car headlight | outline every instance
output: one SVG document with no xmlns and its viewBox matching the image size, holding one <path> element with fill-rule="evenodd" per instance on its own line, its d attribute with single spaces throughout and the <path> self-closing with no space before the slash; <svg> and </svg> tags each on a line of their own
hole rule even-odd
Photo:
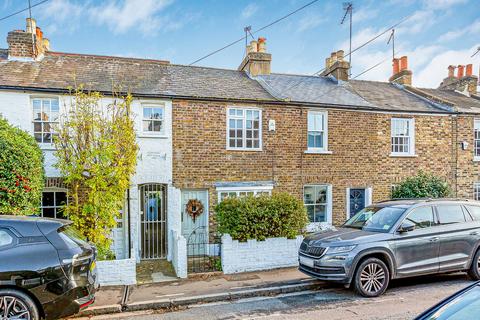
<svg viewBox="0 0 480 320">
<path fill-rule="evenodd" d="M 345 253 L 352 251 L 356 246 L 357 245 L 352 245 L 348 246 L 344 246 L 328 247 L 327 252 L 328 254 L 332 254 Z"/>
</svg>

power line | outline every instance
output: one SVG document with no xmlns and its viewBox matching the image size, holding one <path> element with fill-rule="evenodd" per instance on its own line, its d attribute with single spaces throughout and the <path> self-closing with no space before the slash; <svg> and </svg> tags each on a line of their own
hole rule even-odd
<svg viewBox="0 0 480 320">
<path fill-rule="evenodd" d="M 14 16 L 23 12 L 31 10 L 31 8 L 38 6 L 50 0 L 44 0 L 35 4 L 8 15 L 4 17 L 0 18 L 0 21 L 2 21 Z"/>
<path fill-rule="evenodd" d="M 320 0 L 314 0 L 293 11 L 284 16 L 283 16 L 264 26 L 258 29 L 251 33 L 252 35 L 257 33 L 293 15 L 298 12 L 315 3 L 319 1 Z M 189 64 L 189 66 L 193 65 L 211 56 L 240 42 L 244 40 L 249 36 L 245 35 L 239 39 L 232 42 L 196 60 Z"/>
</svg>

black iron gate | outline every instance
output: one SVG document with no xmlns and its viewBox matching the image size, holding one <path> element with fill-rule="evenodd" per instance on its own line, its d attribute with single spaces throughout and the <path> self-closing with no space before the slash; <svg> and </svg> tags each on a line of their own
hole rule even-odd
<svg viewBox="0 0 480 320">
<path fill-rule="evenodd" d="M 206 227 L 202 226 L 203 227 L 198 227 L 192 231 L 187 240 L 188 271 L 190 273 L 199 273 L 221 271 L 221 240 L 219 236 L 210 236 Z"/>
<path fill-rule="evenodd" d="M 140 223 L 141 227 L 141 259 L 164 259 L 167 255 L 167 223 L 166 200 L 166 187 L 161 184 L 145 184 L 140 186 L 140 203 L 141 219 Z"/>
</svg>

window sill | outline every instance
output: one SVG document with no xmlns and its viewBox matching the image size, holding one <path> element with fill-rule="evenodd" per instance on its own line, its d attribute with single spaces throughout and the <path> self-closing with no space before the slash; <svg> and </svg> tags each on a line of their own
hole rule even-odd
<svg viewBox="0 0 480 320">
<path fill-rule="evenodd" d="M 56 150 L 55 146 L 53 144 L 45 143 L 38 143 L 39 147 L 42 151 L 52 151 Z"/>
<path fill-rule="evenodd" d="M 401 158 L 414 158 L 419 156 L 416 154 L 398 154 L 392 153 L 391 152 L 390 157 Z"/>
<path fill-rule="evenodd" d="M 306 154 L 331 154 L 334 152 L 327 150 L 308 150 L 308 149 L 303 152 Z"/>
<path fill-rule="evenodd" d="M 240 148 L 226 148 L 227 151 L 235 151 L 252 152 L 260 152 L 264 150 L 260 148 L 261 149 L 256 149 Z"/>
<path fill-rule="evenodd" d="M 144 133 L 140 133 L 136 135 L 138 136 L 136 137 L 141 138 L 146 138 L 163 139 L 168 139 L 169 137 L 169 136 L 162 134 L 152 134 Z"/>
<path fill-rule="evenodd" d="M 480 162 L 480 157 L 474 157 L 473 161 L 476 162 Z"/>
</svg>

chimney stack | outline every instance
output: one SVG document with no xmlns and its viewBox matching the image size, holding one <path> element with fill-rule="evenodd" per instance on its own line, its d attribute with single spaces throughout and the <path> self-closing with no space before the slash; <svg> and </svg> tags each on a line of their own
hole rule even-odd
<svg viewBox="0 0 480 320">
<path fill-rule="evenodd" d="M 456 67 L 451 64 L 448 68 L 448 75 L 441 83 L 438 88 L 442 90 L 454 90 L 463 93 L 467 95 L 477 94 L 478 76 L 473 75 L 473 66 L 474 65 L 470 64 L 465 65 L 459 65 Z M 457 75 L 456 77 L 454 71 L 457 67 Z"/>
<path fill-rule="evenodd" d="M 325 63 L 325 67 L 324 71 L 319 75 L 326 76 L 330 75 L 334 76 L 337 80 L 348 81 L 349 77 L 349 71 L 350 67 L 349 62 L 344 60 L 344 51 L 341 50 L 331 53 L 330 57 L 326 58 Z"/>
<path fill-rule="evenodd" d="M 393 59 L 393 73 L 391 77 L 389 78 L 389 82 L 405 85 L 411 86 L 412 84 L 412 71 L 408 70 L 408 57 L 403 55 L 400 59 L 396 58 Z"/>
<path fill-rule="evenodd" d="M 45 52 L 49 50 L 49 40 L 43 37 L 43 33 L 36 23 L 35 19 L 27 18 L 26 21 L 26 30 L 16 30 L 9 32 L 7 37 L 8 49 L 8 55 L 9 59 L 18 60 L 38 60 L 43 58 Z"/>
<path fill-rule="evenodd" d="M 247 52 L 245 57 L 242 62 L 238 68 L 238 70 L 247 72 L 250 76 L 254 77 L 260 75 L 269 75 L 271 72 L 271 54 L 266 52 L 266 38 L 259 37 L 257 41 L 254 40 L 250 42 L 246 49 Z"/>
</svg>

